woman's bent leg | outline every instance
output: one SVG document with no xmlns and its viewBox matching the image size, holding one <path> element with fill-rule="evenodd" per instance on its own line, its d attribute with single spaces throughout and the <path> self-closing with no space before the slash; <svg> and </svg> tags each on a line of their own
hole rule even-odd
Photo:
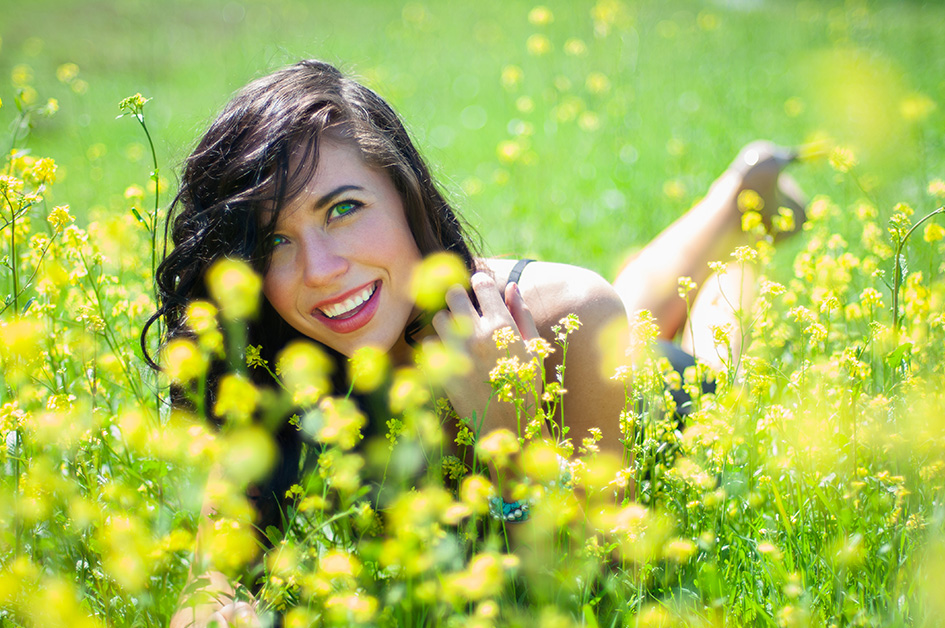
<svg viewBox="0 0 945 628">
<path fill-rule="evenodd" d="M 663 231 L 623 267 L 613 285 L 623 301 L 629 316 L 644 308 L 651 312 L 660 328 L 661 338 L 672 339 L 681 331 L 686 320 L 686 302 L 678 296 L 678 277 L 689 277 L 699 286 L 704 286 L 710 275 L 709 261 L 727 261 L 734 247 L 750 242 L 750 237 L 741 231 L 741 213 L 738 206 L 740 194 L 747 190 L 755 191 L 763 204 L 762 213 L 768 220 L 777 213 L 780 171 L 794 157 L 787 151 L 767 142 L 755 142 L 745 147 L 727 171 L 713 183 L 706 197 Z M 788 194 L 787 203 L 794 209 L 798 225 L 803 219 L 803 203 L 795 186 L 781 191 Z"/>
</svg>

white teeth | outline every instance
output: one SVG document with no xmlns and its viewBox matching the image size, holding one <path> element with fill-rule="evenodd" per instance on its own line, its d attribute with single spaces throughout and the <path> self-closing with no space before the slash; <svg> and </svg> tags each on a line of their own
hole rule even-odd
<svg viewBox="0 0 945 628">
<path fill-rule="evenodd" d="M 336 318 L 348 313 L 369 299 L 374 293 L 376 288 L 376 284 L 372 284 L 361 292 L 351 297 L 340 303 L 337 303 L 320 309 L 324 315 L 330 318 Z"/>
</svg>

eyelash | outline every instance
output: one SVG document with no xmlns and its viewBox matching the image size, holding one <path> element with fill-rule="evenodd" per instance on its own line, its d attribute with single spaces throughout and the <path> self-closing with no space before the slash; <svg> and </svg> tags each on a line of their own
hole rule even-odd
<svg viewBox="0 0 945 628">
<path fill-rule="evenodd" d="M 328 211 L 328 218 L 330 221 L 345 218 L 355 213 L 364 207 L 364 203 L 354 200 L 343 200 L 333 205 Z M 271 248 L 274 249 L 288 239 L 283 236 L 276 234 L 271 237 Z M 338 208 L 344 206 L 351 206 L 345 213 L 339 213 L 335 216 L 332 216 Z"/>
<path fill-rule="evenodd" d="M 346 217 L 356 212 L 364 206 L 362 202 L 354 200 L 344 200 L 337 203 L 330 208 L 328 214 L 329 220 L 337 219 Z M 333 215 L 337 209 L 342 206 L 352 206 L 349 210 L 343 213 L 340 213 L 333 217 Z"/>
</svg>

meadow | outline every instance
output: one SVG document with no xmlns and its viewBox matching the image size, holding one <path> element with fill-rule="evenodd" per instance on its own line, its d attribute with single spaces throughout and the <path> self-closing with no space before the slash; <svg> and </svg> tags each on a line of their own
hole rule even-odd
<svg viewBox="0 0 945 628">
<path fill-rule="evenodd" d="M 222 504 L 204 558 L 254 592 L 262 611 L 288 625 L 612 626 L 735 625 L 938 625 L 945 610 L 945 509 L 945 263 L 945 76 L 944 5 L 911 1 L 779 2 L 773 0 L 438 3 L 172 0 L 164 2 L 4 2 L 0 35 L 0 291 L 0 432 L 0 623 L 13 626 L 165 626 L 187 581 L 204 491 Z M 766 240 L 722 263 L 759 265 L 761 296 L 754 311 L 739 313 L 747 354 L 715 373 L 717 393 L 701 395 L 690 374 L 680 382 L 647 348 L 653 331 L 643 316 L 635 327 L 637 349 L 614 373 L 626 382 L 625 458 L 597 454 L 595 443 L 541 442 L 527 434 L 465 437 L 483 461 L 521 454 L 521 493 L 536 500 L 514 546 L 484 507 L 489 483 L 456 459 L 440 458 L 443 421 L 456 421 L 430 391 L 430 372 L 462 368 L 455 355 L 423 355 L 416 369 L 391 371 L 378 356 L 363 355 L 352 365 L 357 393 L 385 396 L 393 414 L 379 437 L 358 443 L 364 417 L 344 395 L 329 395 L 324 358 L 312 346 L 295 346 L 280 359 L 281 392 L 255 390 L 244 377 L 248 368 L 264 368 L 239 341 L 245 293 L 222 288 L 195 313 L 194 340 L 160 350 L 167 372 L 158 376 L 145 366 L 137 335 L 154 307 L 151 279 L 178 167 L 202 129 L 236 88 L 269 70 L 308 57 L 326 58 L 363 79 L 397 107 L 453 200 L 491 255 L 545 259 L 587 266 L 610 278 L 624 258 L 692 204 L 745 143 L 759 137 L 812 149 L 791 171 L 813 199 L 804 231 L 773 249 Z M 271 408 L 288 409 L 314 444 L 281 526 L 254 532 L 244 490 L 272 465 Z M 226 420 L 214 429 L 198 399 L 196 414 L 172 411 L 166 401 L 169 380 L 200 389 L 208 362 L 224 354 L 234 367 L 212 411 Z M 522 400 L 524 425 L 562 399 L 535 400 L 514 368 L 496 375 L 496 388 Z M 675 424 L 665 389 L 690 388 L 694 409 L 683 430 Z M 558 472 L 555 455 L 572 451 L 573 492 L 546 488 Z M 385 508 L 375 511 L 364 497 L 379 477 L 390 490 Z M 253 285 L 236 265 L 224 285 Z M 228 471 L 228 481 L 206 478 L 214 464 Z M 426 470 L 405 462 L 430 456 Z"/>
</svg>

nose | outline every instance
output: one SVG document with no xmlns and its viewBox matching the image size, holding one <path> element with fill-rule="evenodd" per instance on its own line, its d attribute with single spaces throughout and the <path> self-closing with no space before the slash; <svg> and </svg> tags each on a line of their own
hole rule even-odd
<svg viewBox="0 0 945 628">
<path fill-rule="evenodd" d="M 305 238 L 302 248 L 302 270 L 304 283 L 309 286 L 318 287 L 329 285 L 348 270 L 349 263 L 337 241 L 324 234 L 314 234 Z"/>
</svg>

